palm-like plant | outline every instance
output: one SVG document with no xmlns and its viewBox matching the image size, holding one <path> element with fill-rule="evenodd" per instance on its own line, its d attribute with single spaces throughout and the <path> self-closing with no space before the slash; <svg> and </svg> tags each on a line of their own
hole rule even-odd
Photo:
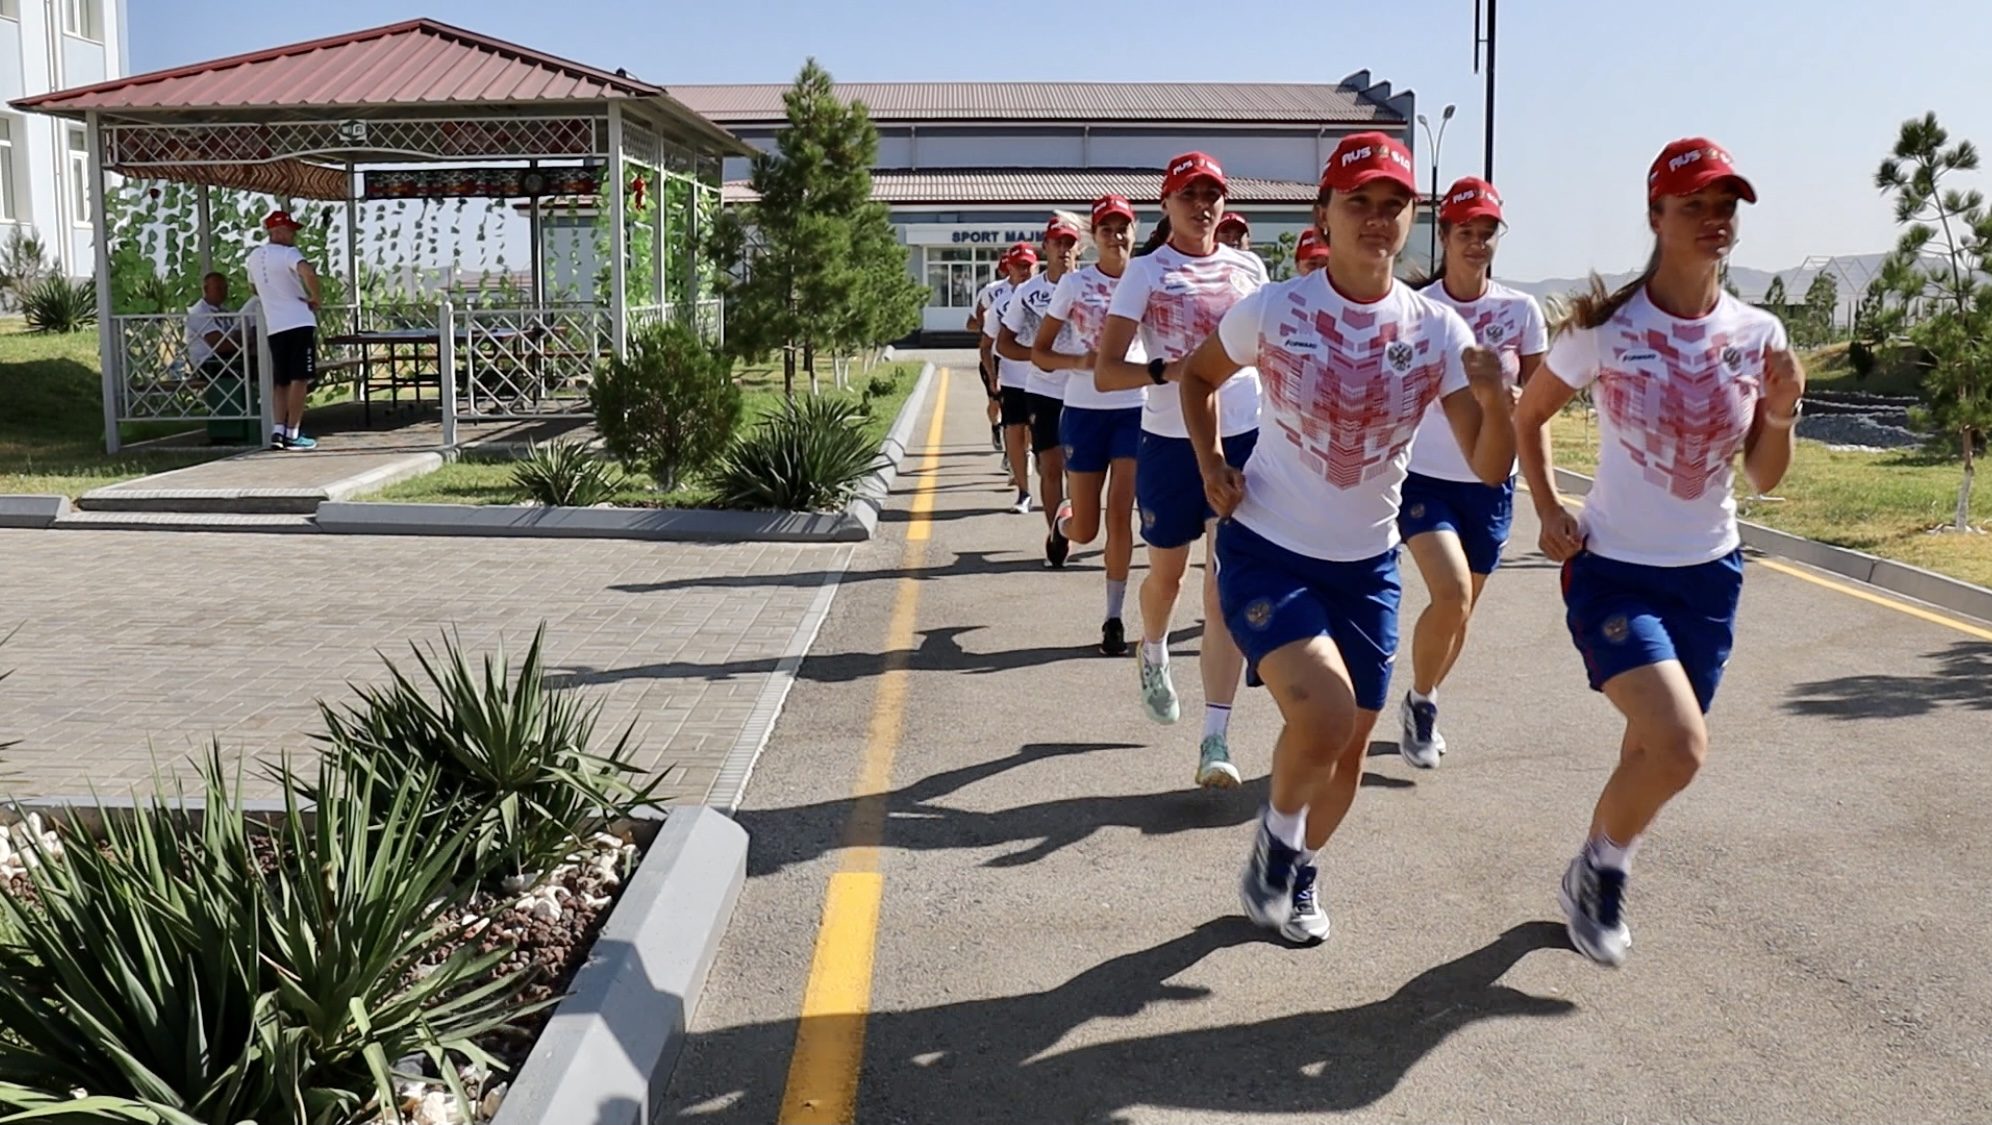
<svg viewBox="0 0 1992 1125">
<path fill-rule="evenodd" d="M 863 406 L 850 399 L 823 396 L 784 400 L 777 410 L 734 441 L 714 472 L 714 482 L 724 507 L 800 511 L 831 511 L 847 504 L 858 483 L 877 467 L 881 455 L 867 432 Z"/>
</svg>

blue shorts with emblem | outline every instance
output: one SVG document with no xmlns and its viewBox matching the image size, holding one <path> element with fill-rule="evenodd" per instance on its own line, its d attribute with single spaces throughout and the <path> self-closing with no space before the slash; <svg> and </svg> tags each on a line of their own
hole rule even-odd
<svg viewBox="0 0 1992 1125">
<path fill-rule="evenodd" d="M 1190 439 L 1158 435 L 1144 430 L 1140 433 L 1135 485 L 1143 541 L 1152 547 L 1167 549 L 1188 545 L 1204 534 L 1207 522 L 1216 517 L 1207 501 L 1200 469 Z M 1255 430 L 1221 439 L 1226 462 L 1235 468 L 1243 468 L 1256 444 L 1259 432 Z"/>
<path fill-rule="evenodd" d="M 1398 520 L 1399 533 L 1405 540 L 1424 533 L 1443 530 L 1453 531 L 1463 547 L 1471 574 L 1491 575 L 1500 565 L 1503 548 L 1510 534 L 1513 512 L 1514 480 L 1493 487 L 1477 481 L 1465 482 L 1409 473 L 1403 485 Z"/>
<path fill-rule="evenodd" d="M 1335 643 L 1347 669 L 1358 707 L 1379 712 L 1386 701 L 1398 637 L 1398 614 L 1401 595 L 1397 548 L 1358 562 L 1322 560 L 1291 551 L 1269 541 L 1233 519 L 1219 524 L 1216 542 L 1217 586 L 1224 619 L 1247 664 L 1247 684 L 1259 685 L 1258 661 L 1290 642 L 1326 635 Z"/>
<path fill-rule="evenodd" d="M 1686 672 L 1703 714 L 1708 713 L 1731 652 L 1743 577 L 1741 549 L 1698 566 L 1666 567 L 1627 563 L 1584 551 L 1563 564 L 1562 581 L 1568 628 L 1586 666 L 1590 686 L 1595 691 L 1623 672 L 1676 659 Z"/>
<path fill-rule="evenodd" d="M 1105 409 L 1068 406 L 1062 412 L 1060 424 L 1066 471 L 1076 473 L 1105 473 L 1113 460 L 1137 458 L 1142 433 L 1140 424 L 1143 408 L 1139 406 Z"/>
</svg>

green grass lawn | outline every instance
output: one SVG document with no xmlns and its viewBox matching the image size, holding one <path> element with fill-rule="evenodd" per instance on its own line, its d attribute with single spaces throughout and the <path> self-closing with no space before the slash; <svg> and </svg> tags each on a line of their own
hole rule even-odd
<svg viewBox="0 0 1992 1125">
<path fill-rule="evenodd" d="M 1755 501 L 1739 467 L 1737 486 L 1740 517 L 1786 532 L 1922 567 L 1984 586 L 1992 586 L 1992 534 L 1932 533 L 1931 528 L 1950 524 L 1962 468 L 1957 461 L 1937 459 L 1914 449 L 1880 452 L 1835 451 L 1818 442 L 1800 441 L 1790 471 L 1773 493 L 1783 501 Z M 1587 430 L 1575 412 L 1565 412 L 1551 428 L 1557 465 L 1589 475 L 1596 469 L 1596 422 Z M 1973 495 L 1972 518 L 1979 527 L 1992 527 L 1992 491 L 1982 475 Z"/>
<path fill-rule="evenodd" d="M 18 320 L 0 320 L 0 493 L 56 493 L 74 497 L 96 487 L 209 460 L 233 451 L 228 449 L 159 451 L 129 448 L 114 456 L 103 453 L 103 419 L 97 333 L 94 329 L 67 335 L 38 335 L 25 332 Z M 189 429 L 185 423 L 158 423 L 124 427 L 124 441 L 136 443 Z"/>
<path fill-rule="evenodd" d="M 1841 342 L 1799 353 L 1806 369 L 1808 390 L 1913 396 L 1919 393 L 1921 375 L 1916 369 L 1900 361 L 1900 357 L 1884 358 L 1866 378 L 1857 377 L 1850 362 L 1848 342 Z"/>
<path fill-rule="evenodd" d="M 527 503 L 524 493 L 512 483 L 515 461 L 465 459 L 448 463 L 436 471 L 396 485 L 361 499 L 410 503 L 438 503 L 484 505 Z M 884 373 L 894 378 L 894 391 L 873 399 L 873 411 L 866 430 L 874 442 L 882 442 L 916 381 L 921 365 L 910 361 L 878 365 L 869 373 L 854 372 L 850 379 L 854 395 L 875 375 Z M 743 430 L 778 407 L 783 397 L 781 368 L 741 367 L 735 373 L 744 393 Z M 668 493 L 655 491 L 643 480 L 635 479 L 612 499 L 615 504 L 651 507 L 692 508 L 711 506 L 714 498 L 710 487 L 696 480 Z M 798 375 L 797 394 L 807 394 L 807 381 Z M 821 376 L 827 388 L 828 371 Z"/>
</svg>

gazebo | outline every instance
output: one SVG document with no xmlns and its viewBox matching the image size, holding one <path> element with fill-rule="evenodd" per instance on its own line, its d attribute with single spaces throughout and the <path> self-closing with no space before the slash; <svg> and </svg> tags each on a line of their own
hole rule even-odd
<svg viewBox="0 0 1992 1125">
<path fill-rule="evenodd" d="M 664 88 L 422 18 L 367 30 L 16 100 L 14 107 L 82 122 L 87 129 L 106 443 L 115 452 L 123 422 L 261 420 L 265 444 L 271 432 L 268 341 L 248 316 L 244 335 L 264 357 L 217 395 L 213 373 L 190 361 L 184 313 L 132 313 L 113 308 L 106 176 L 192 184 L 198 193 L 202 269 L 215 243 L 208 212 L 211 189 L 266 193 L 283 206 L 299 200 L 344 203 L 346 291 L 355 303 L 320 310 L 321 368 L 360 373 L 359 396 L 365 398 L 378 345 L 409 348 L 438 390 L 445 445 L 454 445 L 459 421 L 588 413 L 585 376 L 603 356 L 624 354 L 632 324 L 675 317 L 714 335 L 724 317 L 697 265 L 698 226 L 718 209 L 723 157 L 751 152 L 742 142 L 672 98 Z M 522 201 L 529 218 L 532 270 L 526 291 L 501 304 L 439 301 L 434 324 L 383 323 L 359 300 L 359 203 L 370 200 L 468 198 Z M 584 300 L 547 293 L 542 208 L 580 196 L 607 212 L 604 282 Z M 677 229 L 665 230 L 666 192 L 690 200 Z M 247 393 L 260 374 L 260 399 Z"/>
</svg>

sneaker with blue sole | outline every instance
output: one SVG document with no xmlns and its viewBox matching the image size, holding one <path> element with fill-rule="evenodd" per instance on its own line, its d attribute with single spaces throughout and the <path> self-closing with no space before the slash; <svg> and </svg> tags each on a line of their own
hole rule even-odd
<svg viewBox="0 0 1992 1125">
<path fill-rule="evenodd" d="M 1136 647 L 1142 699 L 1148 715 L 1155 722 L 1166 725 L 1176 723 L 1180 716 L 1180 706 L 1167 663 L 1150 664 Z"/>
<path fill-rule="evenodd" d="M 1290 896 L 1290 911 L 1288 919 L 1280 928 L 1281 936 L 1289 942 L 1302 945 L 1319 944 L 1327 939 L 1331 930 L 1330 918 L 1324 906 L 1320 903 L 1316 888 L 1318 869 L 1313 863 L 1296 865 Z"/>
<path fill-rule="evenodd" d="M 1196 775 L 1196 782 L 1199 787 L 1211 789 L 1228 789 L 1236 787 L 1240 782 L 1240 774 L 1230 760 L 1226 736 L 1222 734 L 1211 734 L 1201 741 L 1199 764 Z"/>
<path fill-rule="evenodd" d="M 301 435 L 297 435 L 286 438 L 285 449 L 293 451 L 308 451 L 316 449 L 318 444 L 314 439 Z"/>
<path fill-rule="evenodd" d="M 1242 876 L 1240 896 L 1243 912 L 1256 926 L 1283 932 L 1291 920 L 1293 908 L 1292 890 L 1300 852 L 1274 838 L 1262 815 L 1259 821 L 1253 849 Z"/>
<path fill-rule="evenodd" d="M 1569 937 L 1578 951 L 1597 964 L 1614 968 L 1623 966 L 1633 939 L 1623 917 L 1623 901 L 1627 875 L 1622 871 L 1594 866 L 1587 855 L 1581 853 L 1571 861 L 1559 886 L 1559 903 L 1565 912 Z"/>
</svg>

